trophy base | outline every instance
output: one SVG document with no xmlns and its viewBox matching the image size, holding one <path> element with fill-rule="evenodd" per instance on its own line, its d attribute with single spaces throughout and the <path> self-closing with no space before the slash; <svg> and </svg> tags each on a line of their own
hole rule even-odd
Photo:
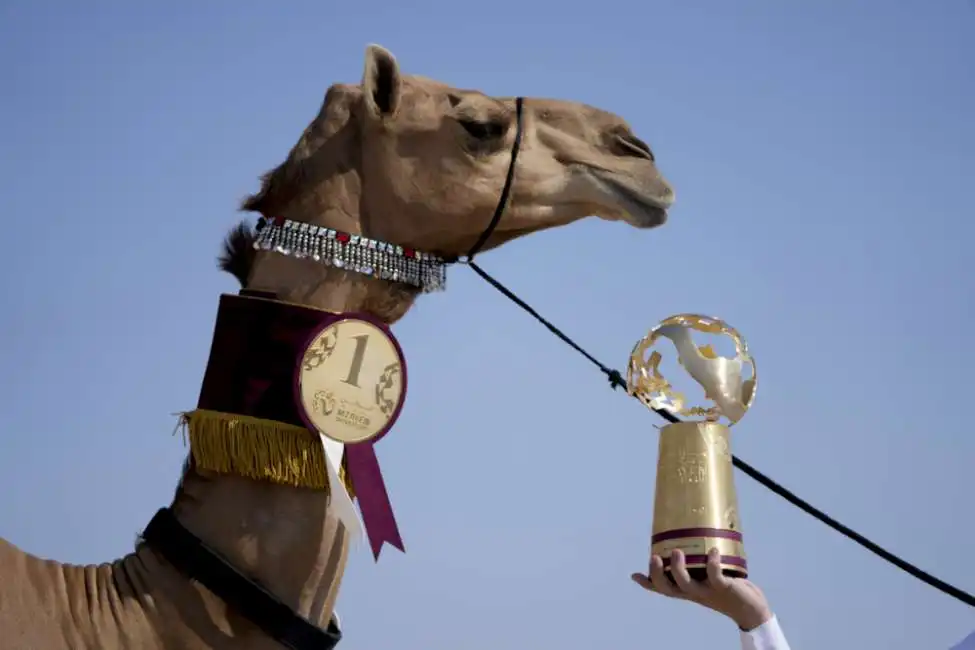
<svg viewBox="0 0 975 650">
<path fill-rule="evenodd" d="M 707 582 L 708 579 L 706 567 L 689 567 L 687 571 L 692 580 L 699 582 Z M 732 578 L 739 578 L 744 579 L 748 577 L 747 571 L 739 567 L 735 567 L 723 566 L 721 571 L 723 575 Z M 671 584 L 677 584 L 669 567 L 665 567 L 664 572 Z"/>
<path fill-rule="evenodd" d="M 651 547 L 651 554 L 661 556 L 665 573 L 670 577 L 671 553 L 676 550 L 682 551 L 684 555 L 685 565 L 692 580 L 707 581 L 707 572 L 708 550 L 716 548 L 720 554 L 720 566 L 723 574 L 730 577 L 747 578 L 748 568 L 740 533 L 736 531 L 709 529 L 671 531 L 655 535 Z M 704 532 L 706 536 L 696 536 Z"/>
<path fill-rule="evenodd" d="M 693 581 L 704 583 L 708 581 L 706 569 L 696 568 L 688 570 L 689 575 Z M 727 569 L 723 569 L 722 574 L 729 578 L 736 578 L 743 579 L 747 578 L 747 574 L 739 570 Z M 665 575 L 670 584 L 676 586 L 676 581 L 669 569 L 665 571 Z M 648 577 L 652 585 L 652 578 Z"/>
</svg>

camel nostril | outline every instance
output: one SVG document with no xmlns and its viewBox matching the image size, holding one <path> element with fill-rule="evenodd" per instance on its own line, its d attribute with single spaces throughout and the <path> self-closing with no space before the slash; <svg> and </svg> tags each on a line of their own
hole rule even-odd
<svg viewBox="0 0 975 650">
<path fill-rule="evenodd" d="M 634 135 L 629 133 L 616 133 L 615 140 L 620 146 L 620 154 L 649 159 L 651 162 L 656 160 L 648 144 Z"/>
</svg>

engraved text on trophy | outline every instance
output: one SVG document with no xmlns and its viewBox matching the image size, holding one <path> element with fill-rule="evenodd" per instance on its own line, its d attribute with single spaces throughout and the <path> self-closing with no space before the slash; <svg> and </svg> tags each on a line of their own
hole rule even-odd
<svg viewBox="0 0 975 650">
<path fill-rule="evenodd" d="M 730 470 L 730 454 L 727 438 L 709 428 L 698 428 L 697 435 L 686 435 L 683 431 L 676 435 L 667 435 L 661 439 L 658 468 L 659 478 L 658 485 L 674 487 L 658 491 L 655 501 L 655 516 L 675 527 L 699 527 L 702 521 L 707 521 L 710 527 L 726 529 L 738 529 L 737 511 L 733 493 L 726 494 L 728 498 L 722 498 L 723 490 L 710 490 L 707 485 L 722 486 L 728 477 L 717 475 Z M 716 463 L 719 458 L 724 462 Z"/>
</svg>

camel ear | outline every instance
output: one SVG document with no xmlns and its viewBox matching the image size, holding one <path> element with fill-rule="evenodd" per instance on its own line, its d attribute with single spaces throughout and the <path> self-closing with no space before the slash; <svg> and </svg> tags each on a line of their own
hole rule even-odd
<svg viewBox="0 0 975 650">
<path fill-rule="evenodd" d="M 365 104 L 370 113 L 377 118 L 386 118 L 393 117 L 398 109 L 402 93 L 402 78 L 398 64 L 394 56 L 386 49 L 377 45 L 369 45 L 366 50 L 364 73 L 362 85 Z"/>
</svg>

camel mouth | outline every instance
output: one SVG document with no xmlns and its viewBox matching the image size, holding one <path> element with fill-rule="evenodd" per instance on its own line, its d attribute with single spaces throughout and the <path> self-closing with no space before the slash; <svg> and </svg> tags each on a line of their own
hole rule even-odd
<svg viewBox="0 0 975 650">
<path fill-rule="evenodd" d="M 636 192 L 624 185 L 615 185 L 614 189 L 623 199 L 624 220 L 632 226 L 643 229 L 648 229 L 662 226 L 667 222 L 669 214 L 667 207 L 664 207 L 655 199 Z"/>
<path fill-rule="evenodd" d="M 674 201 L 674 192 L 663 179 L 654 182 L 652 188 L 639 190 L 610 172 L 602 170 L 591 170 L 588 174 L 604 195 L 612 201 L 613 212 L 621 212 L 620 218 L 636 228 L 647 229 L 662 226 L 667 222 L 670 208 Z"/>
</svg>

